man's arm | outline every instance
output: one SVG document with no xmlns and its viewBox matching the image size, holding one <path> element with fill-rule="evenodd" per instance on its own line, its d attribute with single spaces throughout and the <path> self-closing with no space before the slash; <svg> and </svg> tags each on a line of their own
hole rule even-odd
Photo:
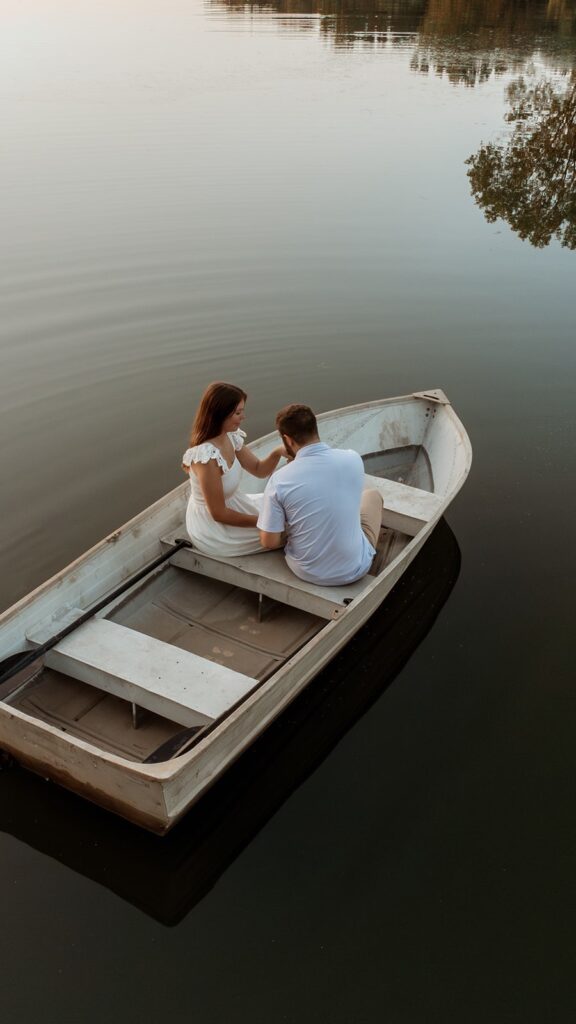
<svg viewBox="0 0 576 1024">
<path fill-rule="evenodd" d="M 286 523 L 284 511 L 277 495 L 274 476 L 272 477 L 266 486 L 263 498 L 262 506 L 257 523 L 260 538 L 260 542 L 265 549 L 272 550 L 283 547 L 286 540 Z"/>
</svg>

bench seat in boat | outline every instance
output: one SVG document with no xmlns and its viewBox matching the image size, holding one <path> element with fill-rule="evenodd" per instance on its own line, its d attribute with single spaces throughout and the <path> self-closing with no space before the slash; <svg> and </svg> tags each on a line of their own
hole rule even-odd
<svg viewBox="0 0 576 1024">
<path fill-rule="evenodd" d="M 172 565 L 247 589 L 327 619 L 337 618 L 351 601 L 365 590 L 373 578 L 368 576 L 348 585 L 335 587 L 314 585 L 298 578 L 288 567 L 281 550 L 228 558 L 202 554 L 192 547 L 179 550 L 170 561 Z M 384 503 L 382 524 L 410 536 L 416 535 L 421 528 L 434 517 L 442 504 L 442 498 L 432 493 L 374 476 L 365 475 L 366 487 L 376 487 L 382 495 Z M 182 528 L 162 538 L 164 547 L 171 546 L 182 533 Z"/>
<path fill-rule="evenodd" d="M 187 727 L 212 720 L 223 714 L 256 686 L 257 680 L 145 634 L 102 618 L 93 618 L 80 627 L 45 654 L 45 662 L 48 667 L 120 697 Z M 42 631 L 28 633 L 30 642 L 40 644 L 46 638 Z"/>
<path fill-rule="evenodd" d="M 443 503 L 443 498 L 436 494 L 400 483 L 382 478 L 365 474 L 366 487 L 374 488 L 378 490 L 382 496 L 384 504 L 382 519 L 383 525 L 411 536 L 415 536 L 423 526 L 429 522 L 436 515 Z"/>
<path fill-rule="evenodd" d="M 367 585 L 366 578 L 342 587 L 328 587 L 311 584 L 296 577 L 288 567 L 282 551 L 272 551 L 230 558 L 220 558 L 199 553 L 193 548 L 184 548 L 177 552 L 170 561 L 172 565 L 258 593 L 290 606 L 306 611 L 325 619 L 335 618 L 345 608 L 346 604 L 363 591 Z M 162 539 L 166 544 L 173 543 L 171 536 Z"/>
</svg>

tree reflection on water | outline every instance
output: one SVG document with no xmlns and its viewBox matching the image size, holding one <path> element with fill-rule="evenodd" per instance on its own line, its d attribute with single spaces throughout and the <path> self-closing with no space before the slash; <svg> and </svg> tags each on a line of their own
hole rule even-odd
<svg viewBox="0 0 576 1024">
<path fill-rule="evenodd" d="M 506 142 L 485 144 L 467 161 L 472 194 L 489 222 L 504 218 L 521 238 L 543 248 L 556 236 L 569 249 L 576 249 L 576 166 L 575 143 L 576 91 L 576 0 L 355 0 L 206 0 L 214 8 L 249 17 L 258 12 L 274 13 L 278 26 L 292 32 L 318 31 L 337 48 L 401 47 L 411 52 L 410 67 L 415 72 L 443 77 L 455 85 L 476 86 L 497 75 L 516 75 L 516 80 L 506 88 L 510 110 L 506 121 L 516 126 Z M 550 81 L 552 75 L 560 73 L 564 88 Z"/>
<path fill-rule="evenodd" d="M 444 75 L 455 84 L 475 85 L 487 80 L 492 76 L 521 70 L 537 49 L 554 67 L 571 60 L 574 50 L 576 23 L 576 3 L 572 0 L 542 0 L 531 3 L 515 0 L 427 0 L 425 13 L 420 24 L 417 47 L 412 60 L 412 69 L 425 72 L 432 69 L 436 75 Z"/>
<path fill-rule="evenodd" d="M 507 96 L 511 109 L 505 119 L 515 126 L 510 139 L 501 144 L 489 143 L 481 146 L 478 152 L 466 161 L 470 168 L 468 173 L 474 198 L 490 223 L 504 219 L 520 237 L 539 248 L 546 247 L 554 236 L 567 248 L 576 250 L 576 72 L 572 72 L 566 85 L 561 89 L 547 79 L 530 86 L 522 77 L 508 85 Z"/>
<path fill-rule="evenodd" d="M 444 76 L 455 84 L 477 85 L 494 74 L 520 73 L 536 51 L 549 63 L 564 68 L 572 66 L 575 44 L 576 22 L 576 0 L 463 0 L 251 0 L 207 0 L 210 7 L 241 16 L 262 12 L 275 14 L 278 25 L 290 31 L 317 31 L 339 49 L 372 48 L 387 46 L 414 46 L 411 66 L 416 72 Z"/>
</svg>

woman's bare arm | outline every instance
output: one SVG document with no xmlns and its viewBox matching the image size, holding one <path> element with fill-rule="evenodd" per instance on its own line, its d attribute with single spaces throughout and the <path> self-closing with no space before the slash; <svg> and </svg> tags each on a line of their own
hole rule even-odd
<svg viewBox="0 0 576 1024">
<path fill-rule="evenodd" d="M 237 512 L 227 507 L 225 503 L 221 472 L 214 458 L 207 463 L 195 463 L 190 470 L 196 474 L 208 509 L 213 519 L 217 522 L 240 527 L 255 527 L 257 522 L 257 516 Z"/>
<path fill-rule="evenodd" d="M 284 446 L 280 445 L 274 449 L 263 459 L 258 459 L 252 451 L 243 447 L 235 454 L 244 469 L 252 475 L 261 479 L 268 477 L 276 468 L 280 459 L 287 456 Z"/>
</svg>

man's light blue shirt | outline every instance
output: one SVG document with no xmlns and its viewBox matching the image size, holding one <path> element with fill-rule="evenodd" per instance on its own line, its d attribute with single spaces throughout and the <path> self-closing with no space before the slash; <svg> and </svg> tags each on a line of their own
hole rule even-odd
<svg viewBox="0 0 576 1024">
<path fill-rule="evenodd" d="M 273 533 L 288 531 L 288 541 L 285 550 L 286 563 L 295 574 L 306 581 L 323 585 L 341 585 L 353 582 L 366 574 L 370 567 L 375 551 L 362 531 L 360 521 L 360 505 L 364 482 L 364 468 L 360 455 L 352 450 L 334 449 L 319 441 L 299 449 L 294 460 L 275 472 L 267 483 L 257 526 L 263 531 Z"/>
</svg>

